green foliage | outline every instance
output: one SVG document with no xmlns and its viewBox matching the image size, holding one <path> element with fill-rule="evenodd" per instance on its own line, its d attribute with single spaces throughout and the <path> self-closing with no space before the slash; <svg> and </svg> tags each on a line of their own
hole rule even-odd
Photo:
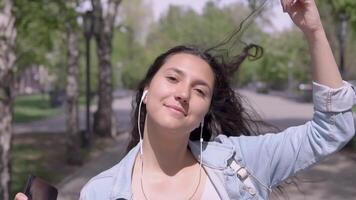
<svg viewBox="0 0 356 200">
<path fill-rule="evenodd" d="M 203 47 L 210 47 L 219 43 L 228 36 L 250 12 L 250 8 L 242 4 L 236 3 L 223 8 L 218 7 L 213 1 L 208 2 L 200 15 L 191 9 L 175 6 L 171 6 L 165 16 L 155 23 L 151 23 L 152 14 L 147 4 L 141 0 L 123 1 L 120 15 L 121 23 L 114 33 L 112 61 L 114 69 L 113 73 L 114 87 L 120 86 L 135 88 L 138 82 L 142 78 L 148 67 L 159 54 L 171 47 L 181 44 L 191 44 Z M 18 33 L 17 46 L 18 59 L 17 64 L 20 70 L 32 64 L 41 64 L 49 67 L 58 77 L 56 88 L 64 89 L 66 81 L 66 37 L 65 32 L 66 28 L 78 29 L 76 22 L 78 15 L 69 1 L 17 0 L 15 6 Z M 255 43 L 264 47 L 265 55 L 260 61 L 245 61 L 238 72 L 234 76 L 235 81 L 242 85 L 255 80 L 260 80 L 277 85 L 286 81 L 288 76 L 288 66 L 291 66 L 293 77 L 300 82 L 310 81 L 310 72 L 307 66 L 309 59 L 307 49 L 300 34 L 292 33 L 282 33 L 273 37 L 261 31 L 252 17 L 229 44 L 222 47 L 232 55 L 238 55 L 245 45 L 242 41 Z M 95 41 L 91 42 L 91 83 L 94 91 L 97 86 L 97 57 L 95 51 Z M 80 89 L 82 95 L 85 90 L 85 59 L 83 55 L 80 60 Z M 85 52 L 84 41 L 81 37 L 81 53 Z"/>
<path fill-rule="evenodd" d="M 0 9 L 3 9 L 4 5 L 4 1 L 2 0 L 0 0 Z"/>
<path fill-rule="evenodd" d="M 351 26 L 354 32 L 356 32 L 356 1 L 352 0 L 337 0 L 331 1 L 317 0 L 318 5 L 324 6 L 326 5 L 330 7 L 331 9 L 331 13 L 336 23 L 338 21 L 340 13 L 344 13 L 347 15 L 349 23 Z"/>
<path fill-rule="evenodd" d="M 53 38 L 56 37 L 56 33 L 52 30 L 58 29 L 59 24 L 57 20 L 57 16 L 59 11 L 57 7 L 50 2 L 46 5 L 41 1 L 35 1 L 19 0 L 15 2 L 15 10 L 17 34 L 17 47 L 16 52 L 19 58 L 18 57 L 17 63 L 18 67 L 25 67 L 32 64 L 47 64 L 45 56 L 47 52 L 52 50 L 54 46 L 53 42 L 54 42 Z"/>
<path fill-rule="evenodd" d="M 241 4 L 233 4 L 229 7 L 221 8 L 217 7 L 213 2 L 208 2 L 205 7 L 202 14 L 198 14 L 193 10 L 177 6 L 171 6 L 166 15 L 161 18 L 157 23 L 152 25 L 145 46 L 132 42 L 127 42 L 128 35 L 118 33 L 114 43 L 115 47 L 127 44 L 127 48 L 123 51 L 117 50 L 114 55 L 120 54 L 123 76 L 122 80 L 125 87 L 135 88 L 138 82 L 142 77 L 147 68 L 159 54 L 174 46 L 183 44 L 190 45 L 195 45 L 201 47 L 210 47 L 219 43 L 232 33 L 233 29 L 239 25 L 243 18 L 247 16 L 249 12 L 247 8 Z M 249 28 L 250 32 L 246 32 L 246 36 L 242 36 L 243 31 L 240 31 L 229 44 L 221 48 L 225 50 L 229 49 L 230 53 L 234 55 L 238 54 L 245 45 L 240 40 L 247 40 L 255 41 L 259 39 L 257 35 L 261 32 L 253 22 Z M 246 73 L 251 78 L 251 67 Z M 256 34 L 248 34 L 252 32 Z"/>
<path fill-rule="evenodd" d="M 60 113 L 60 111 L 58 108 L 54 108 L 50 107 L 49 99 L 49 95 L 29 95 L 27 96 L 20 96 L 16 97 L 14 105 L 14 122 L 17 123 L 29 122 L 54 116 Z"/>
<path fill-rule="evenodd" d="M 31 133 L 20 135 L 14 135 L 11 151 L 11 164 L 12 162 L 11 171 L 12 175 L 11 188 L 11 194 L 12 198 L 17 192 L 23 191 L 27 177 L 31 174 L 39 177 L 54 185 L 58 184 L 62 180 L 70 174 L 74 173 L 74 171 L 80 167 L 66 165 L 65 158 L 66 160 L 66 138 L 63 133 L 54 134 L 52 133 Z M 83 154 L 85 158 L 88 158 L 87 153 Z M 95 143 L 94 148 L 97 148 Z"/>
<path fill-rule="evenodd" d="M 145 51 L 142 45 L 140 45 L 137 41 L 133 40 L 132 36 L 130 32 L 121 32 L 117 29 L 114 33 L 113 44 L 113 54 L 112 61 L 114 69 L 113 80 L 116 87 L 120 87 L 124 86 L 127 88 L 134 89 L 139 81 L 143 76 L 146 70 L 146 69 L 143 63 L 149 63 L 145 60 L 147 55 L 143 52 Z"/>
<path fill-rule="evenodd" d="M 32 145 L 20 144 L 22 145 L 14 145 L 12 149 L 12 154 L 13 174 L 14 174 L 12 178 L 11 186 L 12 192 L 11 192 L 13 195 L 20 191 L 22 191 L 26 182 L 27 177 L 31 174 L 35 174 L 40 177 L 48 177 L 47 173 L 49 173 L 42 170 L 40 166 L 36 165 L 33 161 L 37 161 L 43 157 L 43 152 L 39 151 L 38 149 L 34 149 Z M 45 163 L 41 163 L 42 166 Z"/>
<path fill-rule="evenodd" d="M 11 196 L 14 197 L 14 195 L 20 191 L 23 191 L 28 175 L 32 174 L 46 180 L 49 184 L 57 185 L 65 178 L 79 170 L 83 166 L 75 166 L 66 164 L 66 140 L 65 133 L 60 133 L 56 134 L 50 133 L 38 133 L 37 132 L 19 135 L 14 135 L 12 142 L 11 155 L 11 173 L 12 178 L 11 185 Z M 97 160 L 98 155 L 102 152 L 104 152 L 109 148 L 114 147 L 117 143 L 111 138 L 97 138 L 93 142 L 91 149 L 83 149 L 81 154 L 84 158 L 85 163 L 90 161 Z"/>
<path fill-rule="evenodd" d="M 148 2 L 140 0 L 133 0 L 129 1 L 123 1 L 120 7 L 120 11 L 118 14 L 122 21 L 118 27 L 114 32 L 113 41 L 113 51 L 112 55 L 113 71 L 113 79 L 114 87 L 136 88 L 137 83 L 143 76 L 146 70 L 149 61 L 147 60 L 151 52 L 146 51 L 144 45 L 149 28 L 153 19 L 152 11 Z"/>
<path fill-rule="evenodd" d="M 356 32 L 356 1 L 352 0 L 339 0 L 337 1 L 329 1 L 328 4 L 329 2 L 332 6 L 333 10 L 336 15 L 340 13 L 346 13 L 346 14 L 348 17 L 348 19 L 353 26 L 353 28 Z"/>
<path fill-rule="evenodd" d="M 16 49 L 17 59 L 16 63 L 17 71 L 20 72 L 27 67 L 34 65 L 42 65 L 47 67 L 54 73 L 58 75 L 58 80 L 57 84 L 62 88 L 64 88 L 66 56 L 67 49 L 66 44 L 66 28 L 79 29 L 76 22 L 78 13 L 74 10 L 75 5 L 70 4 L 76 1 L 60 1 L 50 0 L 46 1 L 40 0 L 16 0 L 14 3 L 14 11 L 16 19 L 17 36 L 16 41 Z"/>
<path fill-rule="evenodd" d="M 171 6 L 168 11 L 167 15 L 160 20 L 158 25 L 152 28 L 152 30 L 148 37 L 148 47 L 155 46 L 158 52 L 176 45 L 183 44 L 192 44 L 204 47 L 210 47 L 219 43 L 229 35 L 233 30 L 242 21 L 243 17 L 247 16 L 248 11 L 247 8 L 240 4 L 233 5 L 228 7 L 222 8 L 217 7 L 213 2 L 206 3 L 206 5 L 201 16 L 192 10 L 176 6 Z M 241 39 L 238 34 L 236 38 Z M 238 41 L 237 45 L 242 45 Z"/>
<path fill-rule="evenodd" d="M 239 85 L 240 86 L 244 86 L 252 82 L 256 81 L 257 77 L 257 73 L 256 72 L 262 64 L 262 59 L 255 61 L 246 60 L 242 65 L 240 70 L 236 73 L 234 75 L 233 79 L 235 80 L 235 84 Z"/>
<path fill-rule="evenodd" d="M 273 88 L 279 89 L 283 89 L 287 86 L 288 78 L 289 73 L 295 81 L 300 82 L 307 82 L 311 80 L 310 63 L 310 58 L 307 45 L 303 38 L 302 33 L 298 30 L 294 29 L 290 31 L 283 32 L 274 36 L 267 36 L 261 44 L 265 50 L 261 63 L 257 68 L 257 79 L 264 82 L 269 84 Z"/>
<path fill-rule="evenodd" d="M 356 1 L 351 0 L 329 1 L 323 1 L 319 0 L 318 3 L 319 12 L 326 32 L 336 59 L 338 64 L 340 61 L 340 42 L 338 36 L 340 29 L 340 13 L 345 12 L 348 18 L 346 31 L 345 46 L 344 58 L 346 73 L 342 74 L 344 79 L 356 79 L 356 69 L 352 66 L 355 66 L 356 62 L 356 57 L 354 56 L 356 52 L 356 18 Z"/>
</svg>

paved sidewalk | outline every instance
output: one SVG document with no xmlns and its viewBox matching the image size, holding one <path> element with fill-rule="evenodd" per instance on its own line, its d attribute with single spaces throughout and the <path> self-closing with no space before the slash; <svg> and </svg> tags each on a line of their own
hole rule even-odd
<svg viewBox="0 0 356 200">
<path fill-rule="evenodd" d="M 64 133 L 66 130 L 65 115 L 63 112 L 62 114 L 41 120 L 36 121 L 27 123 L 17 123 L 13 125 L 13 129 L 15 134 L 38 133 Z M 125 96 L 127 97 L 117 98 L 113 100 L 113 104 L 112 106 L 115 113 L 116 121 L 117 128 L 118 132 L 124 132 L 128 130 L 129 124 L 129 117 L 131 108 L 131 104 L 132 96 Z M 79 121 L 80 129 L 84 131 L 85 127 L 86 113 L 84 109 L 80 109 L 79 116 Z M 96 110 L 96 104 L 90 107 L 91 113 L 91 122 L 93 119 L 93 114 Z"/>
<path fill-rule="evenodd" d="M 290 184 L 284 186 L 285 192 L 291 200 L 356 200 L 356 154 L 354 153 L 342 151 L 335 154 L 308 170 L 306 170 L 298 175 L 297 186 Z M 272 195 L 271 200 L 276 200 L 281 199 L 281 196 Z"/>
<path fill-rule="evenodd" d="M 81 189 L 90 178 L 104 170 L 108 169 L 117 163 L 124 156 L 125 148 L 127 144 L 128 138 L 129 136 L 127 132 L 122 134 L 116 139 L 117 143 L 115 146 L 108 148 L 94 159 L 88 163 L 87 163 L 80 169 L 75 173 L 67 177 L 58 184 L 57 187 L 59 189 L 59 193 L 58 200 L 75 200 L 79 199 L 79 193 Z"/>
<path fill-rule="evenodd" d="M 244 97 L 246 97 L 248 102 L 260 115 L 264 120 L 270 121 L 274 123 L 281 128 L 286 128 L 292 125 L 299 125 L 311 119 L 313 114 L 313 103 L 303 103 L 295 101 L 282 97 L 263 94 L 259 94 L 251 91 L 245 90 L 239 90 L 240 94 Z"/>
</svg>

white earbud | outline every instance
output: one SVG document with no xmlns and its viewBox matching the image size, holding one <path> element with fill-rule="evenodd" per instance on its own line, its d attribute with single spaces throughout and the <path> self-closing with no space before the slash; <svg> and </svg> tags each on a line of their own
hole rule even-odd
<svg viewBox="0 0 356 200">
<path fill-rule="evenodd" d="M 200 141 L 199 139 L 200 145 L 200 167 L 202 166 L 203 158 L 202 145 L 203 147 L 203 135 L 204 121 L 204 117 L 201 123 L 200 132 Z"/>
<path fill-rule="evenodd" d="M 141 98 L 141 101 L 143 101 L 146 96 L 148 92 L 148 90 L 144 90 Z"/>
<path fill-rule="evenodd" d="M 139 138 L 140 148 L 141 157 L 143 154 L 143 150 L 142 143 L 143 137 L 141 132 L 140 123 L 141 109 L 142 103 L 145 97 L 147 96 L 148 90 L 144 90 L 139 104 L 138 112 L 138 116 L 137 123 L 140 140 Z"/>
</svg>

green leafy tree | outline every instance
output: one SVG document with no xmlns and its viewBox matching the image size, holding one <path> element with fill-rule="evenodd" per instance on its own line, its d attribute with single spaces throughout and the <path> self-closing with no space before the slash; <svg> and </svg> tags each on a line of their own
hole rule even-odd
<svg viewBox="0 0 356 200">
<path fill-rule="evenodd" d="M 152 11 L 148 2 L 140 0 L 133 0 L 131 1 L 123 1 L 118 14 L 120 21 L 118 26 L 114 33 L 113 44 L 113 59 L 114 69 L 116 70 L 114 78 L 116 85 L 124 86 L 130 88 L 135 88 L 137 83 L 142 77 L 145 71 L 143 65 L 148 63 L 148 56 L 150 52 L 146 51 L 144 47 L 146 42 L 147 35 L 153 22 L 153 18 Z"/>
<path fill-rule="evenodd" d="M 152 29 L 148 37 L 147 46 L 150 50 L 150 52 L 154 52 L 152 59 L 158 55 L 161 52 L 173 46 L 181 44 L 191 44 L 203 47 L 211 47 L 221 43 L 225 39 L 232 34 L 233 31 L 237 29 L 242 22 L 250 12 L 248 8 L 242 4 L 238 3 L 232 4 L 227 7 L 220 8 L 214 2 L 208 2 L 205 6 L 201 15 L 192 10 L 176 6 L 171 6 L 168 11 Z M 230 55 L 238 55 L 249 41 L 253 41 L 257 44 L 261 39 L 261 31 L 252 18 L 243 23 L 241 28 L 227 44 L 220 47 L 215 53 L 225 56 L 227 51 L 228 51 Z M 238 74 L 244 73 L 251 70 L 245 62 Z M 248 80 L 248 79 L 240 75 L 236 78 L 241 77 L 245 80 Z"/>
<path fill-rule="evenodd" d="M 319 0 L 317 1 L 318 5 L 329 5 L 331 9 L 331 12 L 336 22 L 337 21 L 338 21 L 341 15 L 345 15 L 353 30 L 356 31 L 356 1 L 352 0 L 348 0 L 326 1 Z"/>
<path fill-rule="evenodd" d="M 78 13 L 74 10 L 77 6 L 78 2 L 74 0 L 70 1 L 46 1 L 38 0 L 34 1 L 18 0 L 15 5 L 15 11 L 17 22 L 16 24 L 18 32 L 16 47 L 18 73 L 32 65 L 41 65 L 45 66 L 52 71 L 62 75 L 59 80 L 62 89 L 66 88 L 66 115 L 67 161 L 72 164 L 76 164 L 81 163 L 82 157 L 80 154 L 80 141 L 78 116 L 79 78 L 79 41 L 81 33 L 77 23 Z"/>
<path fill-rule="evenodd" d="M 55 1 L 47 1 L 45 2 L 37 0 L 35 1 L 19 0 L 15 2 L 16 25 L 18 32 L 16 43 L 16 53 L 18 56 L 16 63 L 19 72 L 20 71 L 28 66 L 41 64 L 52 68 L 58 61 L 64 57 L 64 53 L 60 56 L 56 55 L 58 47 L 62 44 L 65 38 L 59 30 L 64 28 L 63 25 L 66 20 L 61 12 L 61 6 Z"/>
<path fill-rule="evenodd" d="M 335 56 L 338 61 L 340 66 L 344 66 L 343 71 L 344 69 L 343 76 L 346 79 L 356 79 L 356 70 L 351 66 L 355 66 L 356 60 L 355 56 L 356 50 L 355 45 L 356 47 L 356 1 L 351 0 L 329 1 L 325 1 L 317 0 L 319 10 L 323 23 L 325 29 Z M 345 57 L 344 58 L 344 62 L 345 63 L 341 64 L 341 56 Z M 346 27 L 341 27 L 341 21 L 345 21 L 344 24 Z M 344 36 L 340 37 L 341 31 L 345 31 Z"/>
<path fill-rule="evenodd" d="M 310 61 L 307 44 L 304 41 L 303 36 L 300 31 L 296 29 L 292 29 L 292 30 L 279 33 L 274 35 L 267 35 L 261 44 L 265 48 L 264 55 L 256 69 L 257 73 L 257 80 L 267 83 L 273 88 L 278 89 L 284 89 L 288 88 L 288 84 L 289 78 L 293 78 L 294 81 L 298 83 L 303 82 L 307 82 L 311 80 L 311 74 L 309 65 Z"/>
</svg>

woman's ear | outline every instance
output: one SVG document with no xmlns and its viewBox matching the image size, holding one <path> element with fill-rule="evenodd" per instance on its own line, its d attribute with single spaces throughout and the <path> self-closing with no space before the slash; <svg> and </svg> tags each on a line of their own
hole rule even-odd
<svg viewBox="0 0 356 200">
<path fill-rule="evenodd" d="M 145 87 L 141 98 L 142 98 L 143 103 L 146 104 L 147 101 L 148 87 Z"/>
</svg>

